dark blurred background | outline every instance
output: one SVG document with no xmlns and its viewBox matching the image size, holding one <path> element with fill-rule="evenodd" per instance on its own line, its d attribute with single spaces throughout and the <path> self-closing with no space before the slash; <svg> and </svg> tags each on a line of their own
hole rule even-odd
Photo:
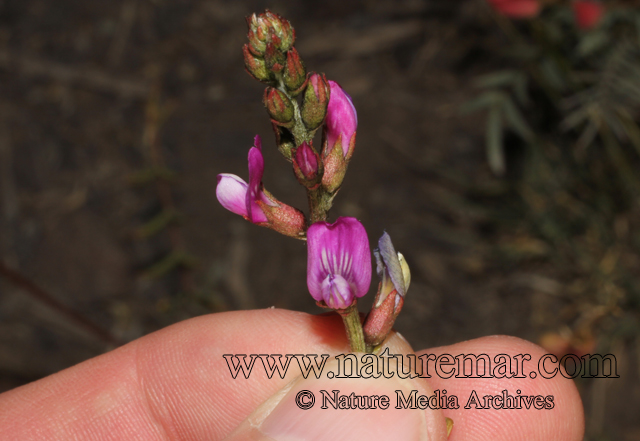
<svg viewBox="0 0 640 441">
<path fill-rule="evenodd" d="M 283 201 L 305 209 L 306 196 L 277 150 L 268 118 L 261 102 L 263 86 L 244 72 L 241 48 L 246 38 L 245 16 L 268 8 L 288 18 L 298 32 L 296 45 L 309 70 L 323 72 L 351 94 L 359 117 L 357 150 L 330 216 L 356 216 L 366 226 L 372 246 L 385 229 L 412 266 L 412 285 L 396 328 L 418 349 L 496 333 L 514 335 L 543 344 L 552 352 L 615 353 L 620 379 L 577 380 L 585 402 L 589 439 L 640 440 L 638 305 L 640 192 L 619 193 L 611 171 L 589 168 L 602 162 L 594 149 L 589 160 L 568 171 L 550 146 L 534 151 L 509 131 L 504 132 L 502 152 L 506 170 L 497 170 L 487 162 L 487 115 L 460 111 L 480 95 L 477 78 L 504 68 L 505 31 L 484 1 L 397 0 L 316 2 L 192 0 L 1 0 L 0 13 L 0 391 L 36 380 L 179 320 L 216 311 L 276 307 L 319 313 L 306 288 L 306 250 L 304 244 L 250 224 L 223 209 L 215 199 L 216 175 L 225 172 L 247 177 L 246 155 L 255 134 L 263 136 L 266 188 Z M 637 156 L 624 162 L 637 175 Z"/>
</svg>

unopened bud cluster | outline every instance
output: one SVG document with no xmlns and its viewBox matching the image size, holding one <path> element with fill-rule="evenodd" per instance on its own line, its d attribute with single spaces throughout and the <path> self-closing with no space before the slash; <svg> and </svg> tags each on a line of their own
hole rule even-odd
<svg viewBox="0 0 640 441">
<path fill-rule="evenodd" d="M 263 102 L 272 123 L 278 148 L 285 158 L 293 163 L 294 174 L 300 183 L 314 193 L 310 195 L 325 213 L 329 209 L 331 200 L 342 184 L 355 144 L 355 133 L 357 125 L 357 116 L 350 98 L 337 83 L 329 80 L 322 74 L 307 71 L 295 47 L 295 31 L 287 20 L 272 12 L 268 11 L 261 14 L 254 14 L 248 18 L 248 42 L 243 49 L 246 70 L 256 79 L 266 84 Z M 314 134 L 323 127 L 323 140 L 320 150 L 313 145 Z M 312 212 L 312 220 L 324 220 L 324 215 L 315 216 Z"/>
</svg>

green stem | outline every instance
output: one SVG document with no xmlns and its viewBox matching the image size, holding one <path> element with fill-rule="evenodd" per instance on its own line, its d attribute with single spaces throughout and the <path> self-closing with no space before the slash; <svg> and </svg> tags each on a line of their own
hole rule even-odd
<svg viewBox="0 0 640 441">
<path fill-rule="evenodd" d="M 351 351 L 354 352 L 366 352 L 363 329 L 358 310 L 355 302 L 354 304 L 342 310 L 336 310 L 341 316 L 343 320 L 350 345 Z"/>
<path fill-rule="evenodd" d="M 310 224 L 321 221 L 326 221 L 328 213 L 332 206 L 332 204 L 335 194 L 331 194 L 325 190 L 321 185 L 316 189 L 312 190 L 308 190 L 308 195 L 310 211 Z"/>
<path fill-rule="evenodd" d="M 313 132 L 309 132 L 306 128 L 302 120 L 301 111 L 297 101 L 289 92 L 284 84 L 281 74 L 277 74 L 278 85 L 278 89 L 288 97 L 294 108 L 294 126 L 289 128 L 294 137 L 295 146 L 301 145 L 304 141 L 310 143 L 313 138 Z"/>
</svg>

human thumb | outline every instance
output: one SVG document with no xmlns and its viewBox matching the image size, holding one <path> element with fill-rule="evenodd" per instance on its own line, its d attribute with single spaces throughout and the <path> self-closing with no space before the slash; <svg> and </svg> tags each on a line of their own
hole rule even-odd
<svg viewBox="0 0 640 441">
<path fill-rule="evenodd" d="M 414 391 L 417 398 L 422 395 L 431 396 L 433 392 L 425 381 L 419 378 L 411 379 L 404 375 L 398 375 L 397 364 L 393 361 L 387 365 L 389 369 L 386 373 L 381 370 L 383 357 L 361 354 L 344 354 L 328 360 L 319 378 L 312 375 L 297 378 L 272 396 L 257 409 L 228 437 L 228 441 L 247 440 L 294 441 L 352 440 L 356 439 L 370 441 L 399 439 L 404 440 L 446 440 L 446 421 L 440 410 L 428 408 L 423 410 L 406 405 Z M 387 345 L 390 354 L 404 354 L 411 350 L 401 337 L 393 336 Z M 378 358 L 378 371 L 383 373 L 378 376 L 374 370 L 362 369 L 367 362 L 376 363 L 371 357 Z M 351 371 L 349 358 L 357 357 L 359 370 Z M 367 371 L 374 374 L 367 378 Z M 405 356 L 405 372 L 408 363 Z"/>
</svg>

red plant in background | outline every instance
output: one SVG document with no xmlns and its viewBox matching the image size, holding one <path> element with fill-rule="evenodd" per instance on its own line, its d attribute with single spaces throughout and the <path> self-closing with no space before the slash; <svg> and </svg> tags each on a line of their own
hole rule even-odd
<svg viewBox="0 0 640 441">
<path fill-rule="evenodd" d="M 511 18 L 531 18 L 537 16 L 540 10 L 540 4 L 539 0 L 487 0 L 495 10 Z"/>
<path fill-rule="evenodd" d="M 599 23 L 605 12 L 603 5 L 599 1 L 591 0 L 577 0 L 572 3 L 574 14 L 578 27 L 585 30 L 592 29 Z"/>
</svg>

